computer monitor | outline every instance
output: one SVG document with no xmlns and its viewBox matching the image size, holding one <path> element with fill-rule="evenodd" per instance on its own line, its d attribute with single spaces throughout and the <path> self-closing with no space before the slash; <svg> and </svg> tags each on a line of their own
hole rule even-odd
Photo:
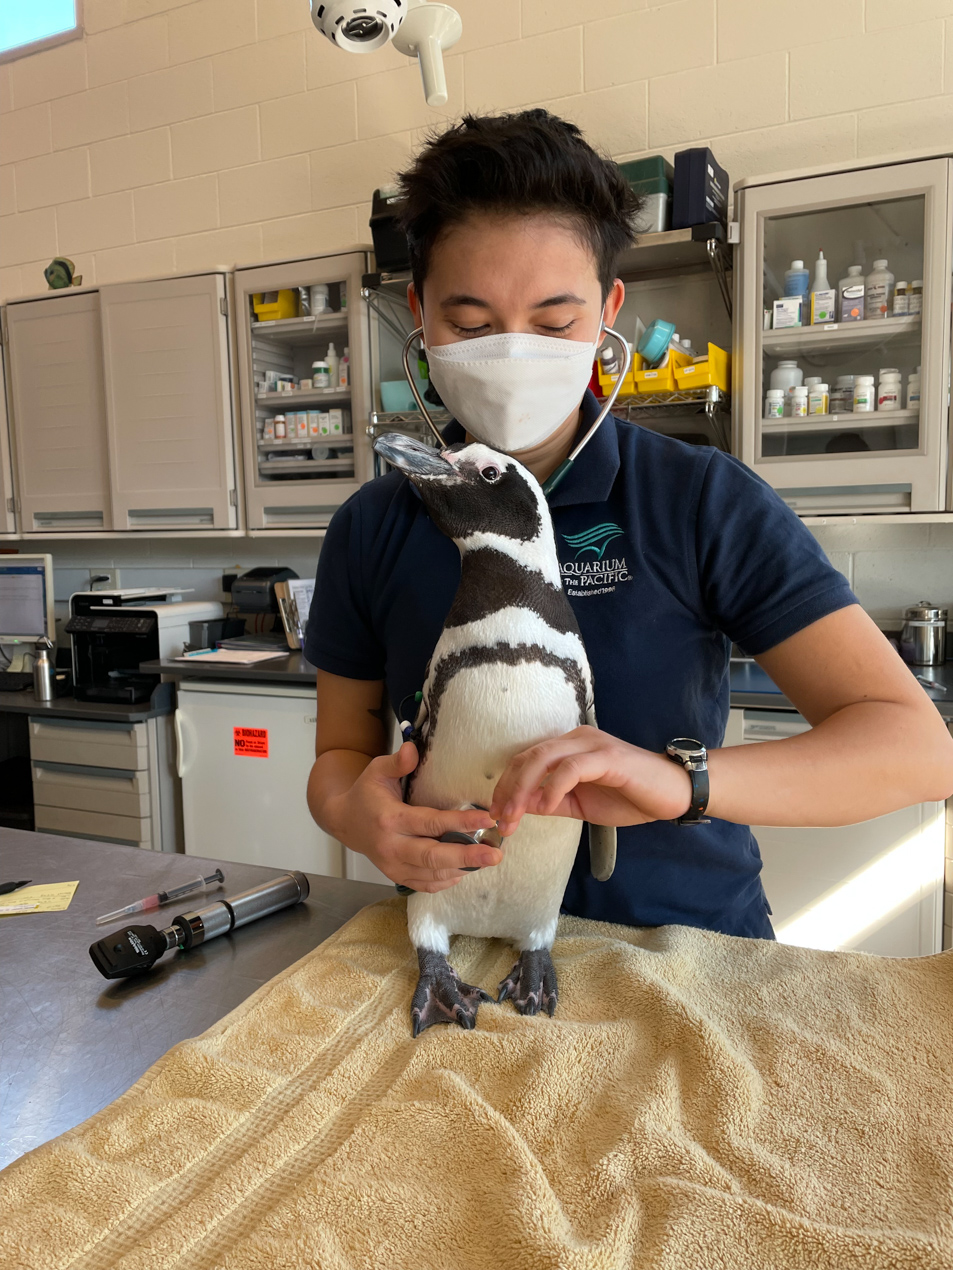
<svg viewBox="0 0 953 1270">
<path fill-rule="evenodd" d="M 48 554 L 0 555 L 0 645 L 34 644 L 43 634 L 55 642 L 52 556 Z"/>
</svg>

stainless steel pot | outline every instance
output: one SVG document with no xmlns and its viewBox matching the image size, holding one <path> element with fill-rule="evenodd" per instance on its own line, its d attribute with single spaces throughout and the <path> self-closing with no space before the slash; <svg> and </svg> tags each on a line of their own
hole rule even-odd
<svg viewBox="0 0 953 1270">
<path fill-rule="evenodd" d="M 913 665 L 928 666 L 942 665 L 946 660 L 947 609 L 937 607 L 926 601 L 920 601 L 904 611 L 904 624 L 901 631 L 900 642 L 901 655 L 906 662 Z"/>
</svg>

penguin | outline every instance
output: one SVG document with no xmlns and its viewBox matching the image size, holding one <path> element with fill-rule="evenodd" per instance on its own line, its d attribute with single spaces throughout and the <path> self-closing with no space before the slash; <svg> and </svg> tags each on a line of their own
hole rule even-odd
<svg viewBox="0 0 953 1270">
<path fill-rule="evenodd" d="M 577 623 L 563 588 L 550 511 L 539 482 L 520 462 L 479 442 L 439 451 L 400 433 L 377 438 L 374 449 L 411 479 L 437 528 L 453 540 L 462 554 L 460 583 L 427 668 L 420 705 L 410 737 L 418 747 L 419 760 L 405 787 L 408 802 L 443 809 L 489 807 L 496 783 L 513 756 L 533 745 L 595 720 L 592 674 Z M 452 934 L 505 938 L 518 948 L 519 958 L 499 987 L 497 1001 L 511 1000 L 520 1014 L 555 1013 L 558 984 L 551 956 L 560 906 L 581 836 L 582 822 L 569 818 L 526 815 L 512 835 L 498 842 L 504 855 L 499 865 L 471 872 L 451 888 L 435 893 L 410 893 L 407 908 L 409 936 L 418 954 L 419 979 L 410 1008 L 413 1037 L 434 1024 L 455 1022 L 472 1030 L 480 1003 L 494 1000 L 484 989 L 462 982 L 448 961 Z M 615 859 L 615 829 L 590 825 L 590 851 L 593 874 L 602 881 L 612 875 Z"/>
</svg>

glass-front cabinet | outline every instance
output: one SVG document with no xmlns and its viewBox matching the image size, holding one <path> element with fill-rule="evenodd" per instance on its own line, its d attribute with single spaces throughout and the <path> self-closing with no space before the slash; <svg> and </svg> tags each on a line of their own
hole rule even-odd
<svg viewBox="0 0 953 1270">
<path fill-rule="evenodd" d="M 800 514 L 938 512 L 948 508 L 948 473 L 951 271 L 953 260 L 951 160 L 941 158 L 761 184 L 744 184 L 739 191 L 742 247 L 738 283 L 742 315 L 735 332 L 735 431 L 742 458 Z"/>
<path fill-rule="evenodd" d="M 369 260 L 363 249 L 235 271 L 236 301 L 240 311 L 239 360 L 244 452 L 246 512 L 249 531 L 325 529 L 335 510 L 372 474 L 372 457 L 366 430 L 368 414 L 368 343 L 366 307 L 361 295 L 361 282 Z"/>
</svg>

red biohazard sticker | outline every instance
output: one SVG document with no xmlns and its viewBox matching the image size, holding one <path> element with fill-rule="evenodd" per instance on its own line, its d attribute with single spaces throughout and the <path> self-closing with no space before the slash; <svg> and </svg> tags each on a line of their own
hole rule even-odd
<svg viewBox="0 0 953 1270">
<path fill-rule="evenodd" d="M 259 728 L 233 727 L 234 753 L 237 756 L 268 758 L 268 730 Z"/>
</svg>

